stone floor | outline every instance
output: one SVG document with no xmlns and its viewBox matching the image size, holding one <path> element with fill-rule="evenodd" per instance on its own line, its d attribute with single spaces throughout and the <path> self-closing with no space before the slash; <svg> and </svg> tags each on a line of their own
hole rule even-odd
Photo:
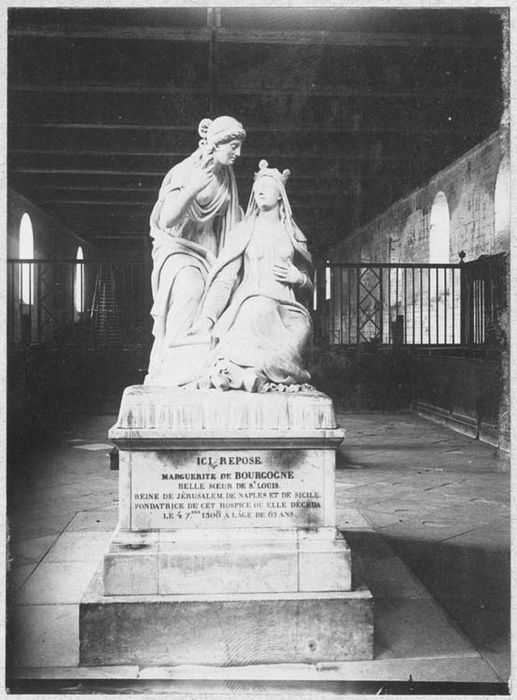
<svg viewBox="0 0 517 700">
<path fill-rule="evenodd" d="M 9 478 L 10 571 L 8 578 L 8 674 L 14 679 L 60 679 L 68 693 L 85 682 L 118 679 L 118 683 L 139 683 L 136 692 L 194 693 L 195 697 L 216 692 L 292 692 L 300 694 L 336 695 L 347 681 L 405 681 L 411 676 L 416 681 L 507 682 L 510 674 L 510 480 L 493 448 L 410 414 L 339 414 L 339 421 L 347 433 L 338 455 L 336 499 L 339 524 L 352 546 L 359 574 L 371 588 L 376 602 L 376 638 L 375 661 L 328 665 L 233 669 L 105 667 L 96 669 L 78 669 L 78 603 L 117 521 L 117 472 L 109 470 L 107 430 L 115 422 L 115 415 L 85 415 L 50 447 L 24 459 Z"/>
</svg>

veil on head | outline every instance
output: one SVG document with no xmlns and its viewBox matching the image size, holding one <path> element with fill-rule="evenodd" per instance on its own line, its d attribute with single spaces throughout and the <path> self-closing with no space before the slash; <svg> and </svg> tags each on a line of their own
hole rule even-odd
<svg viewBox="0 0 517 700">
<path fill-rule="evenodd" d="M 269 177 L 274 180 L 278 187 L 281 200 L 286 217 L 292 218 L 292 210 L 287 195 L 285 184 L 291 173 L 287 168 L 281 173 L 277 168 L 269 168 L 269 163 L 263 159 L 259 162 L 259 171 L 255 173 L 254 182 L 255 184 L 260 177 Z M 246 213 L 246 218 L 258 213 L 259 209 L 255 197 L 253 185 Z"/>
<path fill-rule="evenodd" d="M 306 238 L 294 220 L 285 185 L 291 173 L 289 169 L 286 169 L 282 172 L 275 168 L 269 168 L 269 163 L 263 159 L 259 163 L 259 169 L 255 176 L 254 182 L 263 177 L 269 177 L 273 179 L 277 185 L 279 190 L 280 198 L 281 218 L 292 240 L 298 243 L 306 243 Z M 255 198 L 254 187 L 253 185 L 250 196 L 245 216 L 245 219 L 250 219 L 256 217 L 259 212 L 259 208 Z M 310 254 L 307 254 L 310 259 Z"/>
</svg>

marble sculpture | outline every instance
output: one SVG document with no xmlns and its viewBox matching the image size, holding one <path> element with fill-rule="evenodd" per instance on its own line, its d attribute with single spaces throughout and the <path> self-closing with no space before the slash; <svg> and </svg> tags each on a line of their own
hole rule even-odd
<svg viewBox="0 0 517 700">
<path fill-rule="evenodd" d="M 305 366 L 312 333 L 311 317 L 304 304 L 312 292 L 312 260 L 307 248 L 305 237 L 294 221 L 284 185 L 291 172 L 269 168 L 267 161 L 262 160 L 259 165 L 245 218 L 231 231 L 226 245 L 208 277 L 205 297 L 197 322 L 190 331 L 211 334 L 213 350 L 209 354 L 207 372 L 210 385 L 223 390 L 232 389 L 258 391 L 281 385 L 293 387 L 308 383 L 310 376 Z"/>
<path fill-rule="evenodd" d="M 171 374 L 169 365 L 178 361 L 178 357 L 168 351 L 182 341 L 194 320 L 204 293 L 206 279 L 229 233 L 241 219 L 236 183 L 232 165 L 239 156 L 246 133 L 242 125 L 232 117 L 222 116 L 213 120 L 203 119 L 199 124 L 200 145 L 193 154 L 172 168 L 165 176 L 150 218 L 150 231 L 153 242 L 153 266 L 152 279 L 153 305 L 152 309 L 154 341 L 150 356 L 149 371 L 145 383 L 163 385 L 181 383 L 181 374 Z"/>
</svg>

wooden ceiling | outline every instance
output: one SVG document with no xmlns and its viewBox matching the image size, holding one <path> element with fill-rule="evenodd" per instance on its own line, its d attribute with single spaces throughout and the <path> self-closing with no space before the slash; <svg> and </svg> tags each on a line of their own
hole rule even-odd
<svg viewBox="0 0 517 700">
<path fill-rule="evenodd" d="M 503 16 L 489 9 L 307 9 L 306 8 L 76 9 L 18 8 L 9 10 L 8 113 L 9 184 L 97 246 L 101 255 L 138 257 L 147 248 L 149 215 L 163 175 L 170 167 L 197 148 L 197 125 L 202 117 L 229 113 L 244 123 L 248 133 L 241 159 L 236 167 L 241 202 L 245 207 L 257 162 L 265 156 L 273 166 L 293 171 L 288 187 L 295 216 L 319 257 L 334 242 L 417 186 L 498 128 L 503 106 L 501 78 Z"/>
</svg>

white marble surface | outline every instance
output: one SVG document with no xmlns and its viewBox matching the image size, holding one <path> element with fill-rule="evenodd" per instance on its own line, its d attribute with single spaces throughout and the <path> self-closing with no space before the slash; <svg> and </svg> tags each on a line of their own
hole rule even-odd
<svg viewBox="0 0 517 700">
<path fill-rule="evenodd" d="M 123 395 L 117 422 L 108 433 L 112 440 L 139 435 L 147 435 L 148 430 L 159 436 L 194 434 L 200 437 L 206 434 L 231 433 L 245 431 L 247 435 L 271 431 L 287 432 L 306 431 L 336 431 L 337 427 L 332 401 L 328 396 L 317 391 L 292 393 L 288 392 L 256 394 L 240 391 L 221 392 L 216 390 L 185 390 L 174 388 L 135 385 L 127 387 Z M 343 431 L 334 434 L 343 437 Z"/>
<path fill-rule="evenodd" d="M 351 554 L 344 541 L 337 536 L 335 502 L 335 446 L 342 438 L 344 432 L 337 428 L 331 399 L 318 392 L 252 394 L 245 392 L 191 391 L 151 386 L 126 388 L 116 426 L 109 433 L 116 443 L 121 438 L 119 458 L 119 526 L 104 560 L 104 591 L 108 595 L 269 592 L 351 591 Z M 223 447 L 212 445 L 208 437 L 224 437 Z M 157 438 L 167 442 L 156 445 Z"/>
<path fill-rule="evenodd" d="M 229 543 L 216 546 L 192 546 L 162 545 L 160 549 L 159 568 L 159 594 L 198 593 L 230 593 L 298 591 L 298 561 L 296 543 L 292 544 L 283 542 L 256 544 L 249 542 L 240 546 Z"/>
<path fill-rule="evenodd" d="M 298 535 L 299 539 L 298 550 L 298 587 L 299 591 L 352 590 L 352 556 L 349 546 L 341 536 L 324 542 L 308 533 L 304 534 L 301 530 Z"/>
<path fill-rule="evenodd" d="M 126 595 L 134 595 L 139 594 L 150 595 L 159 593 L 159 556 L 157 547 L 150 547 L 143 550 L 128 550 L 121 552 L 108 553 L 104 556 L 103 567 L 103 578 L 104 592 L 106 596 L 120 594 L 123 590 Z"/>
<path fill-rule="evenodd" d="M 202 528 L 233 528 L 310 527 L 331 526 L 335 524 L 334 492 L 334 453 L 328 450 L 250 450 L 235 450 L 166 450 L 121 452 L 120 469 L 121 524 L 132 530 L 168 530 Z"/>
<path fill-rule="evenodd" d="M 221 531 L 186 531 L 151 533 L 150 537 L 144 536 L 139 543 L 134 538 L 132 547 L 117 544 L 127 536 L 128 540 L 137 533 L 116 533 L 114 541 L 104 559 L 103 581 L 105 595 L 174 595 L 277 592 L 350 591 L 352 587 L 352 568 L 351 553 L 346 541 L 331 528 L 324 528 L 320 531 L 310 531 L 299 529 L 249 530 L 241 529 Z"/>
</svg>

